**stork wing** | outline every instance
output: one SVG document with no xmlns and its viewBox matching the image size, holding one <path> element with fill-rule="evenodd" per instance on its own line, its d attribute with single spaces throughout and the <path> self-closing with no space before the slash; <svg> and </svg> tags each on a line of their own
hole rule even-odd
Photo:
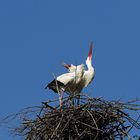
<svg viewBox="0 0 140 140">
<path fill-rule="evenodd" d="M 75 73 L 67 73 L 63 74 L 57 77 L 56 80 L 57 80 L 64 84 L 65 85 L 66 85 L 70 82 L 72 82 L 75 78 Z"/>
</svg>

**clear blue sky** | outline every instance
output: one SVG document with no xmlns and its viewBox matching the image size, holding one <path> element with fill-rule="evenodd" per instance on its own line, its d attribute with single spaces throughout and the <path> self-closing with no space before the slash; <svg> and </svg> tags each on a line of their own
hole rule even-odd
<svg viewBox="0 0 140 140">
<path fill-rule="evenodd" d="M 1 0 L 0 3 L 0 96 L 0 117 L 8 116 L 6 115 L 17 112 L 21 109 L 29 106 L 40 105 L 41 101 L 44 101 L 48 99 L 58 97 L 52 92 L 43 88 L 53 79 L 52 73 L 59 74 L 67 71 L 61 66 L 62 62 L 78 64 L 84 63 L 89 49 L 88 45 L 90 41 L 93 41 L 95 45 L 93 52 L 93 62 L 96 72 L 95 81 L 85 90 L 89 95 L 97 97 L 102 96 L 106 99 L 120 99 L 125 100 L 133 99 L 136 97 L 140 97 L 140 19 L 140 0 L 134 0 L 72 0 L 68 1 L 64 0 L 44 0 L 40 1 L 34 0 Z M 2 129 L 0 132 L 0 140 L 19 140 L 20 138 L 13 137 L 6 131 Z"/>
</svg>

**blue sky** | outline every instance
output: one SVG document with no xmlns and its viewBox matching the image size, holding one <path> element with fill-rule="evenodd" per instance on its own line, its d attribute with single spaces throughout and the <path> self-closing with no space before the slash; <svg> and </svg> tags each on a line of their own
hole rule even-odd
<svg viewBox="0 0 140 140">
<path fill-rule="evenodd" d="M 0 116 L 3 117 L 29 106 L 40 105 L 41 102 L 51 98 L 56 98 L 57 96 L 52 92 L 43 88 L 53 79 L 52 73 L 58 75 L 67 71 L 61 66 L 62 62 L 77 64 L 84 63 L 89 49 L 88 45 L 90 41 L 93 41 L 95 46 L 93 50 L 93 62 L 96 73 L 94 82 L 84 91 L 90 95 L 96 97 L 101 96 L 110 100 L 115 99 L 130 100 L 140 96 L 140 85 L 139 87 L 140 79 L 140 18 L 140 0 L 90 0 L 87 1 L 83 0 L 72 0 L 68 1 L 64 0 L 44 0 L 40 1 L 34 0 L 26 0 L 22 1 L 16 0 L 2 0 L 0 3 L 0 92 L 1 96 L 0 101 Z M 19 137 L 12 137 L 6 130 L 2 129 L 0 132 L 0 139 L 7 140 L 19 140 Z"/>
</svg>

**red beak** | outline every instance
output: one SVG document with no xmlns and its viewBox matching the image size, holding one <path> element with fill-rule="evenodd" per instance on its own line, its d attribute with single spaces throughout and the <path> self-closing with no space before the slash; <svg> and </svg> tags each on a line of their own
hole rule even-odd
<svg viewBox="0 0 140 140">
<path fill-rule="evenodd" d="M 88 54 L 88 58 L 91 59 L 92 57 L 92 49 L 93 43 L 91 41 L 90 45 L 90 49 Z"/>
<path fill-rule="evenodd" d="M 69 67 L 72 67 L 70 66 L 72 65 L 68 64 L 63 63 L 62 65 L 67 69 L 69 69 Z"/>
</svg>

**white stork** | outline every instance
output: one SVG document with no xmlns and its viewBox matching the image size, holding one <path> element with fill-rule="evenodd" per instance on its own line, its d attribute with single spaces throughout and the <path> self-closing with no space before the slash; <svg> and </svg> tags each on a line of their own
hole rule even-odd
<svg viewBox="0 0 140 140">
<path fill-rule="evenodd" d="M 63 92 L 72 93 L 75 91 L 76 87 L 76 84 L 77 86 L 80 82 L 83 76 L 84 72 L 84 65 L 82 64 L 77 66 L 75 71 L 74 72 L 66 73 L 63 74 L 59 76 L 47 85 L 46 88 L 48 88 L 59 94 L 60 98 L 60 108 L 62 105 Z"/>
<path fill-rule="evenodd" d="M 85 72 L 84 73 L 80 83 L 79 84 L 79 90 L 78 88 L 79 94 L 81 92 L 83 88 L 88 86 L 92 81 L 94 78 L 95 74 L 94 67 L 92 65 L 92 43 L 90 43 L 90 48 L 87 59 L 86 60 L 86 64 L 88 69 L 83 71 Z M 70 73 L 76 71 L 77 68 L 78 67 L 72 64 L 63 64 L 64 67 L 67 68 Z"/>
<path fill-rule="evenodd" d="M 69 72 L 70 73 L 66 73 L 59 76 L 47 85 L 46 88 L 48 87 L 52 90 L 60 95 L 60 107 L 62 106 L 62 102 L 63 92 L 69 93 L 72 94 L 77 94 L 81 93 L 81 92 L 83 88 L 88 86 L 92 81 L 94 77 L 95 74 L 94 69 L 92 65 L 92 42 L 90 45 L 90 48 L 87 59 L 86 60 L 86 64 L 88 69 L 86 71 L 83 64 L 76 66 L 72 65 L 74 64 L 67 65 L 69 64 L 63 64 L 65 68 L 67 68 Z"/>
</svg>

